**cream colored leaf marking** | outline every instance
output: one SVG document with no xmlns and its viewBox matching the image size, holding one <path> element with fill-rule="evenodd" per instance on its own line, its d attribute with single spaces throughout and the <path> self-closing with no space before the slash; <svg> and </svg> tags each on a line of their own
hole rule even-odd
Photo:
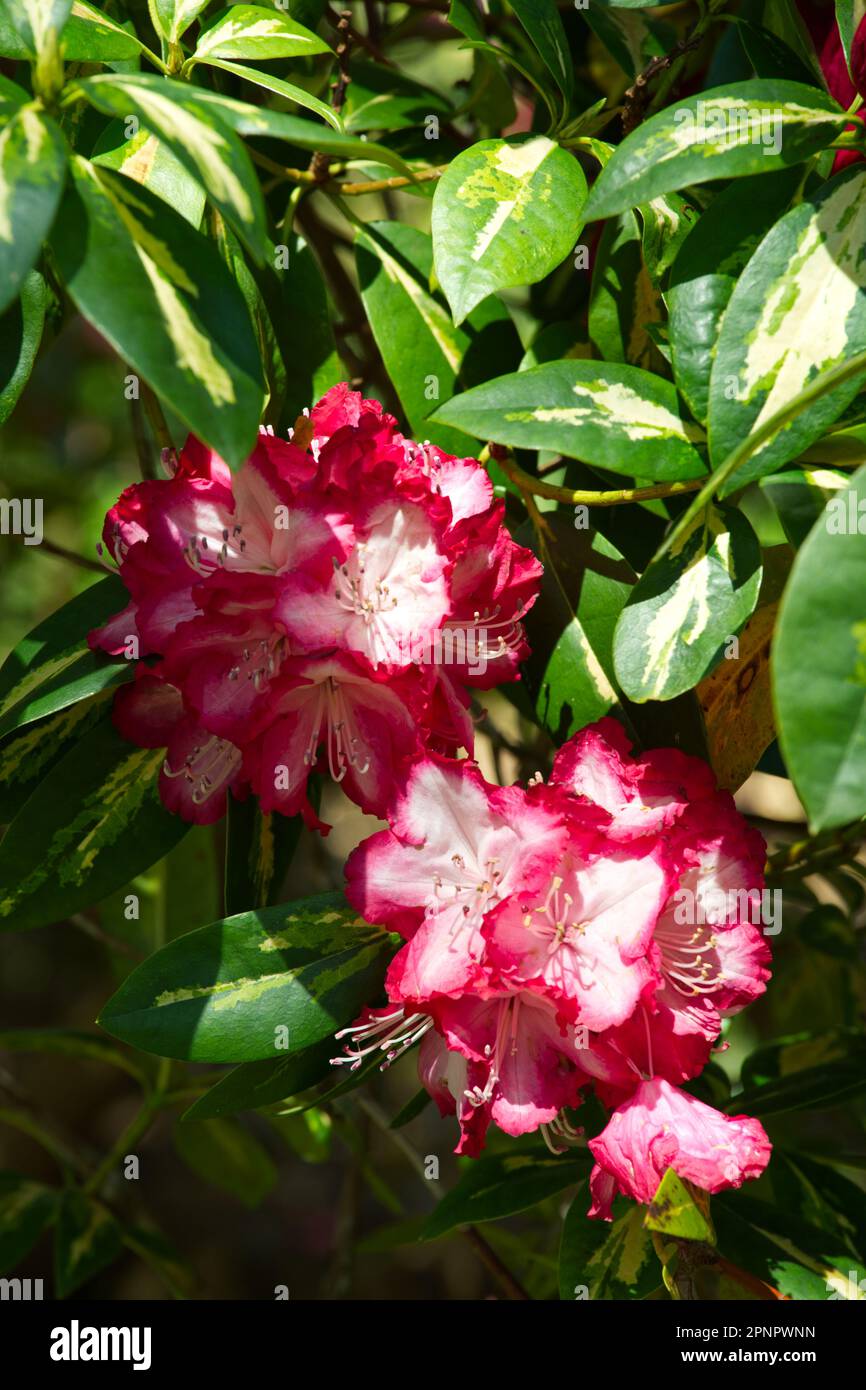
<svg viewBox="0 0 866 1390">
<path fill-rule="evenodd" d="M 123 196 L 118 196 L 116 189 L 108 180 L 101 177 L 99 167 L 82 160 L 80 164 L 86 171 L 98 188 L 109 200 L 114 210 L 129 232 L 140 256 L 143 251 L 176 286 L 194 298 L 198 297 L 198 288 L 174 258 L 168 245 L 153 234 L 146 220 L 142 221 L 134 215 L 137 210 L 145 220 L 149 216 L 149 208 L 137 198 L 134 190 L 130 187 L 123 190 Z"/>
<path fill-rule="evenodd" d="M 631 364 L 646 369 L 650 368 L 657 353 L 656 347 L 647 330 L 649 325 L 663 322 L 661 300 L 642 260 L 634 283 L 633 300 L 634 306 L 628 343 L 626 347 L 627 361 Z M 697 438 L 693 427 L 681 425 L 690 441 Z"/>
<path fill-rule="evenodd" d="M 842 1272 L 805 1253 L 793 1243 L 778 1233 L 766 1230 L 756 1224 L 756 1229 L 769 1240 L 804 1266 L 820 1276 L 840 1297 L 846 1300 L 860 1300 L 866 1297 L 857 1280 L 853 1280 Z"/>
<path fill-rule="evenodd" d="M 726 571 L 731 572 L 730 535 L 720 517 L 710 517 L 706 523 L 706 532 L 687 567 L 679 577 L 669 598 L 657 611 L 647 626 L 644 647 L 646 673 L 656 672 L 649 690 L 649 697 L 659 697 L 664 691 L 678 644 L 693 645 L 707 628 L 710 618 L 709 595 L 711 570 L 720 562 Z M 672 554 L 682 551 L 682 542 Z M 694 534 L 693 530 L 685 539 L 690 539 Z"/>
<path fill-rule="evenodd" d="M 123 831 L 148 796 L 155 795 L 155 779 L 164 757 L 164 750 L 136 749 L 113 769 L 102 784 L 87 796 L 78 814 L 70 823 L 54 833 L 42 862 L 27 878 L 15 886 L 9 895 L 0 900 L 0 917 L 8 916 L 17 904 L 55 872 L 60 883 L 79 886 L 84 880 L 98 854 L 112 844 Z"/>
<path fill-rule="evenodd" d="M 615 1276 L 619 1283 L 632 1287 L 637 1282 L 639 1273 L 649 1254 L 650 1244 L 643 1224 L 644 1212 L 640 1206 L 635 1206 L 623 1219 L 622 1243 L 618 1253 Z"/>
<path fill-rule="evenodd" d="M 795 397 L 816 374 L 842 360 L 850 348 L 847 326 L 849 313 L 862 298 L 866 284 L 866 175 L 859 175 L 837 188 L 802 230 L 795 255 L 783 274 L 767 293 L 758 322 L 750 334 L 740 380 L 743 399 L 751 401 L 770 384 L 760 410 L 751 425 L 752 432 Z M 755 454 L 770 446 L 770 439 Z"/>
<path fill-rule="evenodd" d="M 143 88 L 133 82 L 124 82 L 123 89 L 138 101 L 144 111 L 149 112 L 153 122 L 177 140 L 194 158 L 212 195 L 232 205 L 246 223 L 254 222 L 253 206 L 242 183 L 231 167 L 231 146 L 219 131 L 186 109 L 183 103 L 174 101 L 149 88 Z"/>
<path fill-rule="evenodd" d="M 551 407 L 541 407 L 504 413 L 507 421 L 524 421 L 557 422 L 576 425 L 589 421 L 600 425 L 607 423 L 614 424 L 633 440 L 676 438 L 687 441 L 696 435 L 679 417 L 664 406 L 646 399 L 625 384 L 599 381 L 575 384 L 572 388 L 574 395 L 586 401 L 587 405 Z"/>
<path fill-rule="evenodd" d="M 803 471 L 810 484 L 822 491 L 836 491 L 846 488 L 850 482 L 850 478 L 825 469 L 807 469 Z"/>
<path fill-rule="evenodd" d="M 844 115 L 820 108 L 811 108 L 790 102 L 766 102 L 753 98 L 729 98 L 703 100 L 700 118 L 697 109 L 679 108 L 689 112 L 689 118 L 651 134 L 644 144 L 643 152 L 649 163 L 663 163 L 691 149 L 697 149 L 707 158 L 743 144 L 762 143 L 765 136 L 773 136 L 787 126 L 844 125 Z"/>
<path fill-rule="evenodd" d="M 185 303 L 173 285 L 141 246 L 136 246 L 137 254 L 150 280 L 163 317 L 165 328 L 175 349 L 177 366 L 198 380 L 210 395 L 217 408 L 236 403 L 236 394 L 231 375 L 216 357 L 210 338 L 201 331 L 192 318 Z"/>
<path fill-rule="evenodd" d="M 74 0 L 71 11 L 72 16 L 83 20 L 91 24 L 98 34 L 103 35 L 121 34 L 125 37 L 135 41 L 135 36 L 127 31 L 120 25 L 113 22 L 109 17 L 101 15 L 78 0 Z"/>
<path fill-rule="evenodd" d="M 9 156 L 14 162 L 19 157 L 18 144 L 19 138 L 23 134 L 26 147 L 26 162 L 32 165 L 37 165 L 48 141 L 48 133 L 32 106 L 23 106 L 17 111 L 0 136 L 0 241 L 10 243 L 14 238 L 12 219 L 16 193 L 15 181 L 3 175 L 3 166 Z"/>
<path fill-rule="evenodd" d="M 203 986 L 190 986 L 164 992 L 155 997 L 150 1007 L 161 1008 L 196 999 L 208 998 L 213 1012 L 224 1012 L 261 999 L 274 990 L 283 989 L 311 970 L 313 963 L 306 963 L 293 969 L 257 977 L 244 977 L 231 981 Z M 316 971 L 314 983 L 316 996 L 320 997 L 343 978 L 339 969 Z M 353 963 L 358 969 L 362 969 L 379 955 L 382 945 L 381 941 L 357 950 Z"/>
<path fill-rule="evenodd" d="M 680 212 L 664 197 L 658 197 L 649 201 L 645 206 L 651 212 L 658 234 L 662 236 L 674 235 L 677 231 L 682 220 Z"/>
<path fill-rule="evenodd" d="M 618 697 L 586 635 L 581 623 L 576 618 L 574 621 L 575 633 L 585 664 L 586 672 L 599 698 L 614 704 L 618 702 Z"/>
<path fill-rule="evenodd" d="M 550 194 L 550 176 L 542 174 L 540 184 L 535 178 L 542 164 L 558 146 L 545 137 L 540 136 L 517 146 L 503 145 L 483 152 L 483 162 L 472 169 L 456 193 L 457 199 L 473 210 L 492 199 L 497 205 L 483 227 L 478 230 L 470 257 L 475 262 L 480 261 L 497 235 L 512 217 L 516 222 L 522 220 L 527 205 L 532 201 L 548 201 Z"/>
<path fill-rule="evenodd" d="M 202 55 L 212 51 L 219 46 L 238 38 L 245 40 L 260 38 L 290 39 L 294 42 L 303 43 L 315 43 L 315 36 L 296 33 L 287 27 L 278 17 L 268 17 L 251 23 L 243 19 L 229 19 L 207 34 L 197 48 L 196 53 Z"/>
<path fill-rule="evenodd" d="M 462 359 L 462 349 L 459 342 L 453 335 L 450 318 L 440 306 L 428 295 L 411 274 L 376 241 L 374 245 L 376 255 L 382 264 L 388 279 L 399 286 L 409 298 L 452 371 L 456 374 L 459 370 Z"/>
<path fill-rule="evenodd" d="M 85 653 L 86 647 L 80 643 L 72 646 L 24 674 L 17 683 L 0 702 L 0 716 L 5 715 L 10 709 L 19 704 L 35 689 L 54 678 Z"/>
<path fill-rule="evenodd" d="M 71 705 L 49 718 L 29 725 L 0 751 L 0 785 L 10 785 L 31 779 L 53 756 L 58 743 L 68 738 L 75 729 L 94 715 L 97 706 L 101 706 L 114 697 L 114 691 L 110 689 L 99 692 L 96 696 Z"/>
<path fill-rule="evenodd" d="M 158 138 L 141 129 L 130 143 L 130 147 L 120 166 L 120 171 L 128 177 L 142 184 L 146 183 L 153 169 L 160 146 Z"/>
</svg>

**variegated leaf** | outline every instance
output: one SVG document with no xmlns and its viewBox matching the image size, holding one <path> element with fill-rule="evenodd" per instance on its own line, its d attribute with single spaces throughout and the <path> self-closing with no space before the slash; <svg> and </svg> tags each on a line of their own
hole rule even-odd
<svg viewBox="0 0 866 1390">
<path fill-rule="evenodd" d="M 0 929 L 25 929 L 60 921 L 125 884 L 164 855 L 187 832 L 188 825 L 162 808 L 155 785 L 165 750 L 141 749 L 119 738 L 107 713 L 55 766 L 15 817 L 0 847 Z"/>
<path fill-rule="evenodd" d="M 196 1061 L 247 1062 L 297 1052 L 331 1035 L 350 1021 L 380 987 L 394 946 L 388 933 L 357 918 L 340 894 L 329 894 L 273 908 L 238 914 L 178 938 L 139 966 L 106 1005 L 99 1022 L 107 1031 L 144 1051 Z"/>
<path fill-rule="evenodd" d="M 866 0 L 835 0 L 836 19 L 846 61 L 850 69 L 853 42 L 861 23 L 866 17 Z"/>
<path fill-rule="evenodd" d="M 16 645 L 0 669 L 0 740 L 12 731 L 132 677 L 133 663 L 113 660 L 104 654 L 91 651 L 87 644 L 88 633 L 126 606 L 129 596 L 118 577 L 108 574 L 104 579 L 91 586 L 52 614 Z"/>
<path fill-rule="evenodd" d="M 214 107 L 183 91 L 184 84 L 149 75 L 100 74 L 82 82 L 79 89 L 99 111 L 124 119 L 136 115 L 142 125 L 163 139 L 184 166 L 201 182 L 214 204 L 219 209 L 257 260 L 266 260 L 266 221 L 260 185 L 247 151 Z"/>
<path fill-rule="evenodd" d="M 574 89 L 573 64 L 563 23 L 554 0 L 513 0 L 512 8 L 537 52 L 565 98 L 566 112 Z"/>
<path fill-rule="evenodd" d="M 11 1172 L 2 1172 L 0 1176 L 0 1274 L 13 1269 L 27 1256 L 43 1232 L 56 1218 L 59 1193 L 41 1183 Z"/>
<path fill-rule="evenodd" d="M 135 59 L 145 47 L 137 37 L 132 27 L 124 27 L 85 0 L 73 0 L 70 16 L 63 31 L 61 45 L 64 58 L 73 62 L 97 61 L 105 63 Z"/>
<path fill-rule="evenodd" d="M 784 216 L 766 236 L 743 273 L 725 311 L 712 368 L 708 417 L 710 457 L 716 467 L 753 431 L 791 402 L 816 376 L 866 348 L 866 172 L 856 166 L 830 181 Z M 735 490 L 797 456 L 835 420 L 864 383 L 862 375 L 823 397 L 763 445 L 731 476 L 722 492 Z"/>
<path fill-rule="evenodd" d="M 295 21 L 283 10 L 255 5 L 234 5 L 216 19 L 214 23 L 200 35 L 193 57 L 193 62 L 211 58 L 240 59 L 248 58 L 269 61 L 273 59 L 330 52 L 329 46 L 314 33 Z"/>
<path fill-rule="evenodd" d="M 34 270 L 25 278 L 18 297 L 0 317 L 0 427 L 4 424 L 13 411 L 30 376 L 41 343 L 49 297 L 47 286 L 43 276 Z"/>
<path fill-rule="evenodd" d="M 438 182 L 433 201 L 432 228 L 436 276 L 448 299 L 455 324 L 460 324 L 480 301 L 501 288 L 535 283 L 556 268 L 573 247 L 582 225 L 587 183 L 577 159 L 543 135 L 514 140 L 482 140 L 456 157 Z"/>
<path fill-rule="evenodd" d="M 670 551 L 649 566 L 635 587 L 619 618 L 614 643 L 614 667 L 621 688 L 633 701 L 668 700 L 694 687 L 726 653 L 726 645 L 736 636 L 756 606 L 762 575 L 760 547 L 750 525 L 743 515 L 731 507 L 703 512 Z"/>
<path fill-rule="evenodd" d="M 485 373 L 495 373 L 499 362 L 508 367 L 509 348 L 514 348 L 513 361 L 519 347 L 508 313 L 496 300 L 477 307 L 463 326 L 456 328 L 440 297 L 434 297 L 428 290 L 433 259 L 430 238 L 419 230 L 396 223 L 367 223 L 356 239 L 356 256 L 362 297 L 376 342 L 414 433 L 453 453 L 460 453 L 464 442 L 460 433 L 427 419 L 437 400 L 452 396 L 469 353 L 484 361 Z"/>
<path fill-rule="evenodd" d="M 8 824 L 13 821 L 26 801 L 53 767 L 87 731 L 105 714 L 113 697 L 113 690 L 109 688 L 77 703 L 66 706 L 36 722 L 22 727 L 4 738 L 0 744 L 0 824 Z"/>
<path fill-rule="evenodd" d="M 195 228 L 200 226 L 205 203 L 205 193 L 201 184 L 180 161 L 165 142 L 142 127 L 129 139 L 125 139 L 120 123 L 112 122 L 93 155 L 93 163 L 116 171 L 142 184 L 173 208 Z"/>
<path fill-rule="evenodd" d="M 262 813 L 255 798 L 239 801 L 230 796 L 228 804 L 225 874 L 225 910 L 228 915 L 255 908 L 273 906 L 279 902 L 284 879 L 302 831 L 301 817 L 289 817 L 276 813 Z"/>
<path fill-rule="evenodd" d="M 6 15 L 30 54 L 39 55 L 47 52 L 56 44 L 70 14 L 71 0 L 2 0 Z"/>
<path fill-rule="evenodd" d="M 674 375 L 679 388 L 696 418 L 706 423 L 713 357 L 722 317 L 739 276 L 763 237 L 789 204 L 802 175 L 796 168 L 736 181 L 716 197 L 687 238 L 676 257 L 666 295 Z"/>
<path fill-rule="evenodd" d="M 832 141 L 845 125 L 845 115 L 828 94 L 804 84 L 767 79 L 718 88 L 677 103 L 640 125 L 618 147 L 593 187 L 585 210 L 587 221 L 608 217 L 663 194 L 706 181 L 762 173 L 806 159 Z"/>
<path fill-rule="evenodd" d="M 787 539 L 795 549 L 799 548 L 823 513 L 828 500 L 849 485 L 850 476 L 840 471 L 828 468 L 805 468 L 789 469 L 761 480 L 760 488 L 773 505 Z"/>
<path fill-rule="evenodd" d="M 627 1301 L 646 1298 L 661 1281 L 661 1274 L 649 1234 L 644 1226 L 644 1208 L 618 1198 L 614 1208 L 614 1221 L 610 1224 L 589 1218 L 586 1213 L 591 1196 L 584 1184 L 579 1189 L 565 1216 L 559 1256 L 559 1294 L 562 1301 L 606 1300 Z"/>
<path fill-rule="evenodd" d="M 663 278 L 675 259 L 681 246 L 698 218 L 697 210 L 676 193 L 664 194 L 637 208 L 643 227 L 642 245 L 644 262 L 652 282 L 658 284 Z"/>
<path fill-rule="evenodd" d="M 79 1191 L 70 1189 L 62 1194 L 54 1244 L 54 1267 L 55 1297 L 62 1299 L 84 1284 L 117 1258 L 121 1250 L 121 1229 L 106 1207 Z"/>
<path fill-rule="evenodd" d="M 169 44 L 176 44 L 194 21 L 207 7 L 211 0 L 150 0 L 151 13 L 162 36 Z"/>
<path fill-rule="evenodd" d="M 675 390 L 669 382 L 636 368 L 608 363 L 571 360 L 547 363 L 532 369 L 501 377 L 454 398 L 432 417 L 482 439 L 522 448 L 544 449 L 606 468 L 614 472 L 657 481 L 700 477 L 707 471 L 691 440 L 701 434 L 681 419 Z"/>
<path fill-rule="evenodd" d="M 866 467 L 860 469 L 845 491 L 836 492 L 799 551 L 782 604 L 773 657 L 774 694 L 785 763 L 807 811 L 813 831 L 844 825 L 866 815 Z"/>
<path fill-rule="evenodd" d="M 40 252 L 42 242 L 50 230 L 63 189 L 66 167 L 65 147 L 62 135 L 52 119 L 34 105 L 29 103 L 18 109 L 0 133 L 0 314 L 19 293 Z"/>
<path fill-rule="evenodd" d="M 274 94 L 312 111 L 339 132 L 344 129 L 344 123 L 339 113 L 335 112 L 331 106 L 303 88 L 270 74 L 242 64 L 216 58 L 209 55 L 203 61 L 209 66 L 224 70 Z"/>
<path fill-rule="evenodd" d="M 664 323 L 665 313 L 661 293 L 653 283 L 644 262 L 640 234 L 635 213 L 628 211 L 605 225 L 594 257 L 588 316 L 589 336 L 606 362 L 621 362 L 653 372 L 660 364 L 659 354 L 651 334 Z"/>
<path fill-rule="evenodd" d="M 111 171 L 76 159 L 73 184 L 65 198 L 52 241 L 54 253 L 72 299 L 134 371 L 142 375 L 191 428 L 233 466 L 240 466 L 254 443 L 264 404 L 264 384 L 259 353 L 247 306 L 212 244 L 195 232 L 183 218 L 145 188 Z"/>
</svg>

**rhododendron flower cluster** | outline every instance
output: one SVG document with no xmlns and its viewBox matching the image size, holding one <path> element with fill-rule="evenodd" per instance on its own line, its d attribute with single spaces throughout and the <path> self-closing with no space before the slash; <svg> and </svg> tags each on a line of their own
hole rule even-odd
<svg viewBox="0 0 866 1390">
<path fill-rule="evenodd" d="M 123 735 L 143 746 L 167 749 L 159 787 L 164 803 L 186 819 L 209 823 L 224 814 L 227 790 L 243 797 L 252 788 L 263 809 L 303 815 L 322 829 L 306 796 L 309 773 L 318 764 L 367 812 L 385 813 L 404 761 L 428 750 L 453 753 L 473 749 L 468 687 L 488 688 L 514 678 L 526 648 L 521 619 L 537 595 L 541 567 L 531 553 L 512 542 L 483 466 L 405 438 L 381 406 L 340 384 L 298 422 L 288 441 L 265 432 L 237 475 L 195 438 L 187 442 L 171 477 L 128 487 L 106 518 L 104 538 L 130 596 L 130 605 L 90 637 L 92 647 L 145 659 L 115 699 L 115 720 Z"/>
<path fill-rule="evenodd" d="M 357 847 L 347 863 L 347 897 L 368 921 L 386 924 L 405 938 L 385 980 L 389 1007 L 369 1011 L 346 1032 L 350 1065 L 379 1048 L 391 1059 L 420 1039 L 420 1078 L 444 1114 L 457 1114 L 462 1134 L 456 1151 L 476 1156 L 491 1122 L 512 1136 L 542 1128 L 552 1148 L 582 1139 L 572 1120 L 589 1086 L 612 1112 L 604 1132 L 588 1142 L 594 1157 L 591 1215 L 608 1217 L 617 1192 L 649 1202 L 667 1166 L 711 1192 L 760 1175 L 769 1158 L 770 1144 L 757 1120 L 725 1117 L 681 1088 L 702 1071 L 719 1037 L 723 1020 L 765 990 L 769 952 L 759 921 L 765 843 L 737 812 L 729 794 L 716 789 L 708 766 L 675 750 L 658 750 L 636 759 L 620 724 L 608 717 L 572 738 L 557 754 L 549 782 L 503 788 L 488 784 L 473 763 L 425 754 L 410 765 L 387 828 Z"/>
</svg>

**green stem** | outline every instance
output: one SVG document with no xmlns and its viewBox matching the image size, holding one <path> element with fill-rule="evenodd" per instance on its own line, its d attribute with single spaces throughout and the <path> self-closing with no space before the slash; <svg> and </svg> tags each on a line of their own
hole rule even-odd
<svg viewBox="0 0 866 1390">
<path fill-rule="evenodd" d="M 539 496 L 574 506 L 581 505 L 594 506 L 621 505 L 677 496 L 694 491 L 703 485 L 700 479 L 652 485 L 640 488 L 627 488 L 603 491 L 577 490 L 549 483 L 534 477 L 523 469 L 510 455 L 492 455 L 489 446 L 481 451 L 479 458 L 482 463 L 492 456 L 505 473 L 523 494 Z"/>
<path fill-rule="evenodd" d="M 97 1195 L 107 1179 L 133 1146 L 147 1133 L 165 1103 L 172 1064 L 170 1059 L 161 1059 L 153 1090 L 145 1098 L 136 1114 L 121 1134 L 104 1159 L 83 1187 L 83 1193 L 90 1195 Z"/>
</svg>

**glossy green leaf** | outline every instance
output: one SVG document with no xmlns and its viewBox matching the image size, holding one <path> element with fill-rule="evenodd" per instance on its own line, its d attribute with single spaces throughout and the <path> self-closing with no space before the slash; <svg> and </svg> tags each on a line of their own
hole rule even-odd
<svg viewBox="0 0 866 1390">
<path fill-rule="evenodd" d="M 698 218 L 697 210 L 683 198 L 676 194 L 670 193 L 659 196 L 637 209 L 643 228 L 642 246 L 644 262 L 651 279 L 656 285 L 662 280 L 673 263 L 682 245 Z"/>
<path fill-rule="evenodd" d="M 174 1127 L 173 1140 L 177 1152 L 194 1174 L 235 1197 L 251 1210 L 258 1207 L 276 1183 L 278 1174 L 272 1159 L 261 1143 L 238 1123 L 227 1119 L 210 1119 Z"/>
<path fill-rule="evenodd" d="M 33 270 L 24 280 L 19 296 L 0 317 L 0 427 L 4 424 L 14 409 L 30 377 L 41 342 L 48 299 L 48 290 L 43 277 Z"/>
<path fill-rule="evenodd" d="M 54 1265 L 55 1297 L 62 1300 L 98 1274 L 117 1258 L 121 1250 L 121 1235 L 119 1226 L 108 1209 L 99 1202 L 71 1189 L 62 1194 L 54 1241 Z"/>
<path fill-rule="evenodd" d="M 616 364 L 570 360 L 543 364 L 539 367 L 501 377 L 455 397 L 435 413 L 434 418 L 482 439 L 522 448 L 544 449 L 634 477 L 659 481 L 700 477 L 706 470 L 691 441 L 697 432 L 681 418 L 676 393 L 671 383 L 636 368 Z"/>
<path fill-rule="evenodd" d="M 150 0 L 151 13 L 162 36 L 170 44 L 176 44 L 190 26 L 208 6 L 211 0 Z"/>
<path fill-rule="evenodd" d="M 49 772 L 71 748 L 73 744 L 105 713 L 113 697 L 113 690 L 109 687 L 99 693 L 37 720 L 6 736 L 0 743 L 0 824 L 9 824 Z"/>
<path fill-rule="evenodd" d="M 287 1044 L 292 1054 L 322 1040 L 353 1019 L 380 987 L 392 949 L 390 938 L 380 929 L 361 922 L 338 895 L 330 894 L 279 907 L 240 914 L 183 936 L 153 955 L 128 978 L 104 1009 L 99 1022 L 106 1030 L 145 1051 L 197 1061 L 244 1062 L 276 1057 Z"/>
<path fill-rule="evenodd" d="M 433 200 L 432 229 L 436 276 L 448 299 L 456 325 L 461 323 L 476 305 L 493 292 L 517 285 L 533 284 L 555 269 L 572 249 L 583 224 L 586 181 L 577 159 L 541 135 L 518 140 L 483 140 L 457 156 L 439 180 Z"/>
<path fill-rule="evenodd" d="M 70 14 L 72 0 L 3 0 L 5 15 L 31 54 L 43 54 L 59 38 Z"/>
<path fill-rule="evenodd" d="M 165 142 L 142 127 L 129 140 L 125 137 L 123 125 L 118 121 L 109 125 L 94 150 L 93 164 L 112 169 L 142 184 L 169 205 L 197 230 L 200 226 L 206 200 L 205 189 Z"/>
<path fill-rule="evenodd" d="M 127 363 L 149 383 L 197 434 L 234 467 L 240 466 L 254 444 L 264 403 L 264 390 L 259 353 L 245 302 L 226 270 L 216 249 L 148 190 L 113 172 L 76 160 L 73 183 L 63 203 L 52 242 L 55 256 L 73 301 Z"/>
<path fill-rule="evenodd" d="M 163 808 L 157 796 L 156 781 L 165 750 L 141 749 L 122 740 L 106 715 L 77 742 L 52 770 L 19 812 L 0 845 L 0 929 L 24 929 L 59 921 L 102 898 L 160 859 L 186 832 L 188 826 Z"/>
<path fill-rule="evenodd" d="M 71 62 L 100 62 L 107 63 L 137 59 L 144 46 L 131 28 L 125 27 L 84 0 L 73 0 L 70 17 L 63 31 L 61 45 L 64 58 Z"/>
<path fill-rule="evenodd" d="M 568 42 L 562 20 L 554 0 L 512 0 L 511 8 L 517 16 L 527 35 L 564 97 L 566 112 L 574 89 L 573 73 L 574 63 L 569 50 Z"/>
<path fill-rule="evenodd" d="M 331 51 L 328 44 L 281 9 L 255 5 L 233 5 L 200 34 L 193 57 L 194 61 L 210 58 L 270 60 L 279 58 L 305 56 Z"/>
<path fill-rule="evenodd" d="M 461 1226 L 499 1219 L 526 1210 L 576 1184 L 586 1176 L 588 1159 L 534 1153 L 509 1153 L 477 1159 L 461 1175 L 456 1184 L 442 1199 L 423 1229 L 422 1240 L 435 1239 Z"/>
<path fill-rule="evenodd" d="M 670 1167 L 665 1173 L 646 1211 L 645 1225 L 648 1230 L 657 1232 L 668 1238 L 695 1240 L 713 1243 L 714 1233 L 711 1224 L 684 1182 Z"/>
<path fill-rule="evenodd" d="M 452 110 L 441 94 L 400 72 L 374 63 L 359 60 L 352 63 L 352 80 L 347 89 L 344 111 L 346 129 L 351 132 L 370 130 L 394 131 L 414 127 L 423 127 L 427 116 L 432 114 L 446 119 Z"/>
<path fill-rule="evenodd" d="M 866 814 L 866 467 L 859 470 L 846 490 L 835 495 L 798 554 L 782 604 L 773 658 L 774 695 L 782 748 L 789 773 L 808 812 L 813 831 L 845 824 Z"/>
<path fill-rule="evenodd" d="M 817 376 L 866 349 L 866 258 L 862 255 L 866 229 L 866 173 L 856 166 L 842 173 L 788 212 L 765 237 L 736 286 L 724 314 L 712 368 L 708 417 L 710 458 L 716 467 L 750 434 L 795 399 Z M 864 382 L 863 373 L 798 414 L 794 421 L 757 449 L 726 486 L 729 491 L 774 470 L 797 455 L 823 433 L 856 394 Z"/>
<path fill-rule="evenodd" d="M 823 1110 L 842 1105 L 866 1089 L 866 1047 L 862 1038 L 851 1037 L 840 1054 L 834 1059 L 808 1066 L 792 1066 L 790 1071 L 759 1085 L 751 1085 L 732 1099 L 726 1108 L 731 1113 L 745 1113 L 762 1119 L 797 1110 Z M 764 1060 L 751 1062 L 751 1075 L 755 1075 L 758 1065 L 767 1066 L 767 1050 L 760 1053 Z M 791 1053 L 788 1047 L 782 1055 Z"/>
<path fill-rule="evenodd" d="M 452 397 L 460 374 L 471 371 L 474 359 L 483 364 L 485 373 L 495 369 L 496 358 L 515 336 L 505 307 L 493 301 L 477 308 L 461 328 L 455 328 L 446 307 L 428 289 L 433 260 L 430 239 L 423 232 L 398 223 L 368 222 L 356 238 L 357 267 L 362 297 L 375 338 L 414 435 L 459 455 L 465 446 L 463 435 L 427 419 L 439 399 Z"/>
<path fill-rule="evenodd" d="M 660 195 L 716 179 L 769 173 L 780 167 L 801 162 L 830 143 L 845 125 L 845 115 L 830 96 L 815 88 L 793 82 L 760 79 L 717 88 L 677 102 L 638 126 L 618 147 L 593 186 L 585 211 L 586 221 L 612 216 Z"/>
<path fill-rule="evenodd" d="M 181 83 L 145 74 L 102 74 L 83 80 L 78 89 L 99 111 L 125 120 L 132 114 L 148 129 L 165 141 L 182 164 L 201 182 L 208 195 L 256 259 L 263 262 L 266 252 L 265 210 L 259 181 L 248 153 L 229 125 L 221 120 L 215 106 L 199 100 L 197 90 Z"/>
<path fill-rule="evenodd" d="M 738 180 L 723 191 L 697 221 L 676 257 L 667 294 L 672 362 L 676 383 L 697 419 L 706 422 L 713 355 L 722 318 L 738 278 L 763 236 L 790 203 L 802 171 L 796 169 Z"/>
<path fill-rule="evenodd" d="M 772 503 L 787 538 L 795 549 L 799 548 L 823 513 L 828 501 L 849 485 L 850 475 L 837 470 L 821 468 L 787 469 L 760 480 L 761 491 Z"/>
<path fill-rule="evenodd" d="M 607 223 L 602 232 L 593 262 L 588 318 L 589 337 L 598 350 L 596 355 L 608 362 L 620 362 L 657 372 L 661 359 L 650 333 L 664 322 L 664 305 L 659 291 L 653 284 L 644 263 L 641 234 L 635 213 L 629 211 Z"/>
<path fill-rule="evenodd" d="M 288 266 L 277 269 L 261 287 L 286 370 L 285 402 L 277 427 L 282 434 L 293 427 L 298 416 L 337 382 L 345 379 L 346 371 L 338 355 L 332 326 L 330 305 L 323 276 L 314 254 L 301 237 L 293 234 L 287 242 Z M 304 353 L 297 352 L 298 340 L 304 343 Z"/>
<path fill-rule="evenodd" d="M 14 730 L 132 677 L 133 663 L 115 660 L 88 648 L 87 639 L 89 632 L 126 607 L 130 596 L 117 576 L 106 575 L 53 613 L 17 644 L 0 669 L 0 739 Z"/>
<path fill-rule="evenodd" d="M 343 130 L 343 119 L 329 105 L 301 87 L 265 72 L 237 63 L 209 56 L 203 60 L 209 66 L 227 71 L 259 87 L 313 111 L 335 129 L 339 131 Z"/>
<path fill-rule="evenodd" d="M 14 1268 L 28 1255 L 42 1234 L 56 1218 L 60 1194 L 41 1183 L 11 1172 L 0 1172 L 0 1275 Z"/>
<path fill-rule="evenodd" d="M 762 577 L 760 546 L 749 523 L 741 513 L 727 508 L 702 514 L 679 543 L 645 571 L 620 615 L 615 638 L 614 658 L 616 675 L 623 692 L 636 701 L 671 699 L 693 688 L 723 658 L 728 641 L 737 635 L 756 606 Z"/>
<path fill-rule="evenodd" d="M 237 1066 L 214 1085 L 190 1107 L 182 1118 L 192 1120 L 222 1116 L 278 1103 L 338 1074 L 330 1059 L 338 1053 L 339 1044 L 329 1035 L 322 1041 L 284 1058 L 273 1057 Z"/>
<path fill-rule="evenodd" d="M 52 119 L 33 105 L 29 104 L 19 108 L 0 132 L 0 313 L 17 297 L 40 252 L 41 246 L 51 227 L 63 189 L 66 161 L 63 137 Z"/>
</svg>

